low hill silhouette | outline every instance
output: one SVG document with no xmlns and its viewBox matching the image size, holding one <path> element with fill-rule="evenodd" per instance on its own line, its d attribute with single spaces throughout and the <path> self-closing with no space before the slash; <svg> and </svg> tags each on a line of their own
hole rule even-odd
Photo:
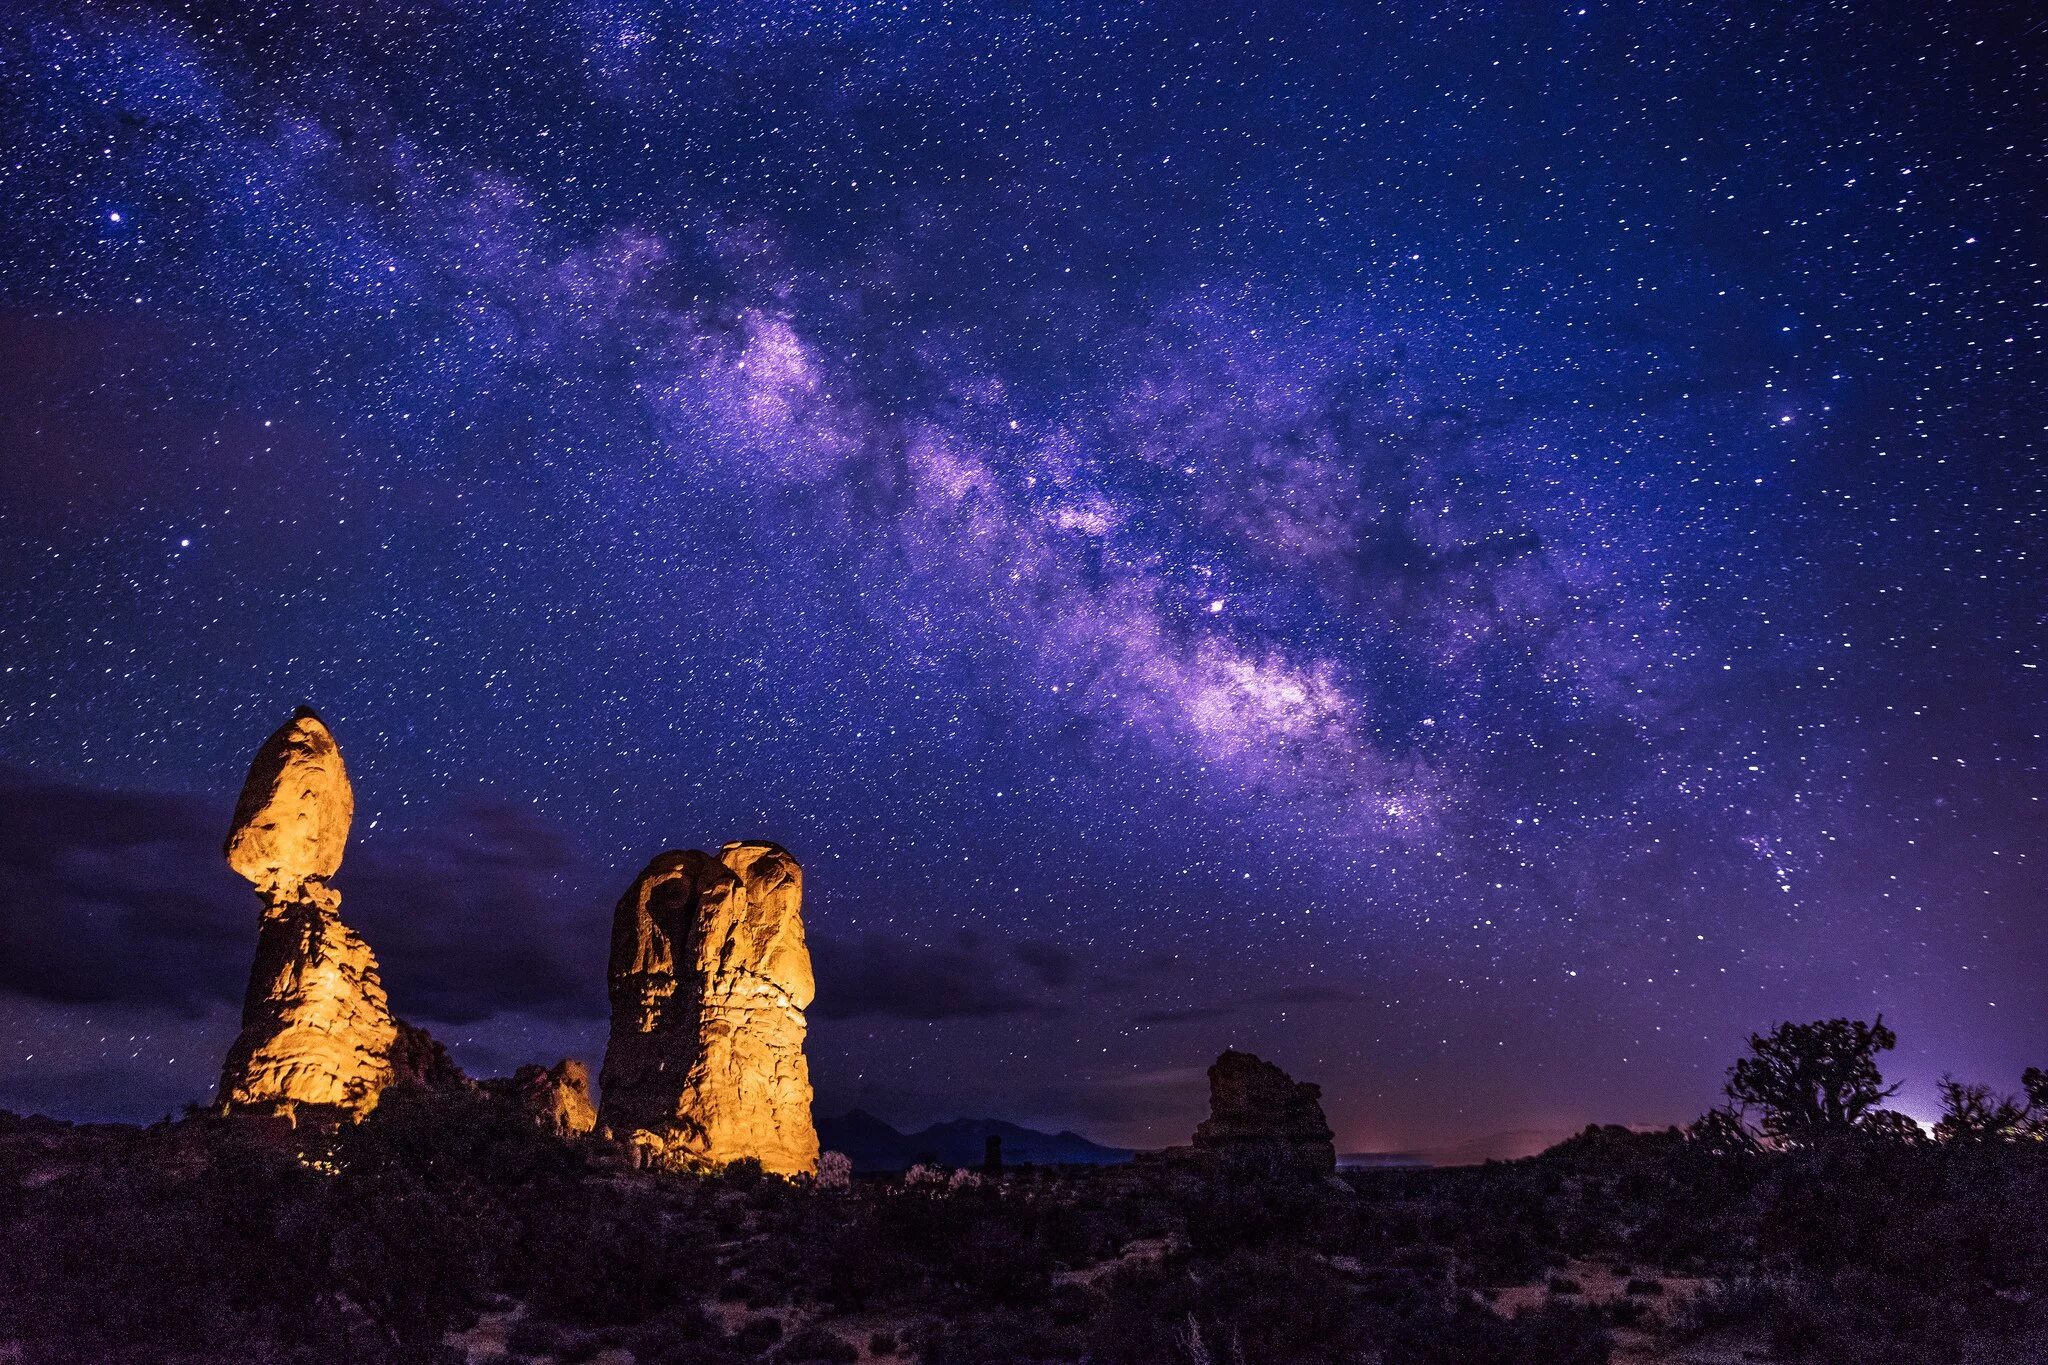
<svg viewBox="0 0 2048 1365">
<path fill-rule="evenodd" d="M 1129 1160 L 1133 1151 L 1101 1145 L 1070 1131 L 1049 1134 L 997 1119 L 955 1119 L 906 1134 L 865 1110 L 855 1109 L 837 1117 L 817 1120 L 821 1148 L 846 1153 L 857 1172 L 900 1171 L 920 1162 L 959 1167 L 979 1166 L 983 1159 L 988 1136 L 1000 1136 L 1004 1161 L 1009 1164 L 1056 1164 L 1109 1165 Z"/>
</svg>

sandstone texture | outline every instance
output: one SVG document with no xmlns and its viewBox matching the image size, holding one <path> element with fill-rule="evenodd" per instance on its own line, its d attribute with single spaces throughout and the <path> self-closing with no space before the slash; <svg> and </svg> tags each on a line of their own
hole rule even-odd
<svg viewBox="0 0 2048 1365">
<path fill-rule="evenodd" d="M 1212 1114 L 1194 1130 L 1193 1149 L 1219 1160 L 1230 1169 L 1249 1174 L 1321 1178 L 1334 1176 L 1336 1160 L 1333 1134 L 1320 1107 L 1318 1085 L 1294 1081 L 1285 1071 L 1251 1054 L 1226 1049 L 1208 1071 Z"/>
<path fill-rule="evenodd" d="M 257 948 L 244 1004 L 242 1027 L 224 1063 L 219 1100 L 228 1111 L 294 1116 L 301 1106 L 325 1106 L 359 1115 L 373 1108 L 394 1073 L 392 1057 L 398 1034 L 372 951 L 362 938 L 339 920 L 339 895 L 325 883 L 340 867 L 353 810 L 353 793 L 337 746 L 326 726 L 310 709 L 301 708 L 256 753 L 224 847 L 229 865 L 256 887 L 261 903 Z"/>
<path fill-rule="evenodd" d="M 263 894 L 282 893 L 293 898 L 312 888 L 331 896 L 322 884 L 340 869 L 353 814 L 353 791 L 338 747 L 328 728 L 310 708 L 301 708 L 263 744 L 254 758 L 237 803 L 224 851 L 230 866 Z"/>
<path fill-rule="evenodd" d="M 648 1163 L 704 1170 L 749 1157 L 777 1175 L 812 1174 L 820 1153 L 811 1114 L 812 1092 L 803 1048 L 814 982 L 801 919 L 802 871 L 794 858 L 772 842 L 734 842 L 714 856 L 697 850 L 663 852 L 644 869 L 616 908 L 610 955 L 611 1032 L 601 1075 L 600 1129 Z"/>
</svg>

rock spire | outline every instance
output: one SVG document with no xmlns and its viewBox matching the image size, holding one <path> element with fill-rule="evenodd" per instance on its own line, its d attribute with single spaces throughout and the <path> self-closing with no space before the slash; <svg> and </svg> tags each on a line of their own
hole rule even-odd
<svg viewBox="0 0 2048 1365">
<path fill-rule="evenodd" d="M 1248 1174 L 1318 1178 L 1335 1175 L 1334 1137 L 1319 1103 L 1320 1088 L 1313 1083 L 1295 1082 L 1284 1070 L 1251 1054 L 1226 1049 L 1208 1070 L 1212 1114 L 1193 1132 L 1194 1151 L 1209 1154 L 1231 1169 Z"/>
<path fill-rule="evenodd" d="M 810 1174 L 817 1168 L 818 1142 L 811 1115 L 812 1092 L 803 1047 L 814 984 L 801 918 L 802 870 L 794 858 L 772 842 L 733 842 L 714 856 L 698 850 L 664 852 L 641 872 L 615 910 L 610 959 L 611 1033 L 601 1074 L 600 1130 L 632 1148 L 642 1162 L 703 1170 L 751 1157 L 773 1174 Z"/>
<path fill-rule="evenodd" d="M 340 867 L 353 811 L 353 792 L 338 748 L 328 728 L 312 710 L 301 707 L 257 752 L 238 801 L 224 850 L 230 866 L 255 886 L 262 904 L 256 953 L 244 1002 L 242 1027 L 224 1062 L 218 1100 L 227 1111 L 296 1115 L 301 1106 L 325 1106 L 359 1115 L 372 1109 L 394 1073 L 392 1054 L 399 1035 L 370 947 L 339 918 L 340 895 L 326 884 Z"/>
</svg>

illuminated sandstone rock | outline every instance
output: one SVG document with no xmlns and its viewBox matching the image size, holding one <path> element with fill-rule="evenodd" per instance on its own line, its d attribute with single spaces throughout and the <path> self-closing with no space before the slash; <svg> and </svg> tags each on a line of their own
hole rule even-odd
<svg viewBox="0 0 2048 1365">
<path fill-rule="evenodd" d="M 244 1004 L 242 1026 L 223 1067 L 219 1101 L 230 1111 L 295 1115 L 300 1106 L 330 1106 L 360 1115 L 372 1108 L 393 1076 L 392 1054 L 399 1035 L 370 948 L 338 918 L 340 895 L 325 884 L 340 866 L 353 810 L 353 795 L 338 748 L 327 728 L 312 711 L 303 707 L 258 750 L 240 797 L 224 852 L 231 867 L 256 887 L 262 904 L 257 947 Z"/>
<path fill-rule="evenodd" d="M 339 750 L 328 728 L 310 708 L 302 707 L 258 749 L 240 794 L 224 851 L 230 867 L 265 894 L 280 893 L 292 897 L 334 875 L 340 867 L 353 814 L 353 792 Z M 317 893 L 334 896 L 322 885 Z"/>
<path fill-rule="evenodd" d="M 1334 1176 L 1335 1167 L 1334 1137 L 1320 1106 L 1318 1085 L 1294 1082 L 1283 1070 L 1251 1054 L 1225 1050 L 1209 1070 L 1212 1114 L 1196 1128 L 1192 1142 L 1196 1152 L 1212 1155 L 1229 1168 L 1246 1174 L 1313 1177 Z"/>
<path fill-rule="evenodd" d="M 818 1143 L 810 1111 L 812 1092 L 803 1047 L 814 984 L 801 919 L 802 869 L 786 851 L 765 841 L 726 844 L 717 857 L 696 850 L 662 853 L 638 876 L 615 912 L 610 960 L 611 1032 L 601 1076 L 600 1128 L 647 1162 L 701 1170 L 752 1157 L 771 1173 L 810 1174 L 817 1166 Z"/>
</svg>

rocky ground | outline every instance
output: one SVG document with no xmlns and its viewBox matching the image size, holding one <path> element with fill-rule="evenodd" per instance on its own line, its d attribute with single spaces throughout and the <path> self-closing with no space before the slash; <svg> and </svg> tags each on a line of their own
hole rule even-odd
<svg viewBox="0 0 2048 1365">
<path fill-rule="evenodd" d="M 1572 1261 L 1537 1282 L 1474 1291 L 1474 1300 L 1510 1322 L 1521 1314 L 1539 1314 L 1559 1304 L 1585 1309 L 1607 1323 L 1612 1365 L 1771 1365 L 1784 1359 L 1757 1329 L 1696 1332 L 1692 1315 L 1697 1306 L 1720 1293 L 1717 1281 L 1700 1277 L 1668 1276 L 1591 1261 Z M 703 1306 L 726 1342 L 765 1341 L 767 1359 L 787 1359 L 785 1342 L 808 1340 L 816 1358 L 866 1362 L 906 1362 L 916 1356 L 905 1344 L 917 1340 L 920 1324 L 917 1314 L 831 1314 L 792 1305 L 757 1310 L 740 1303 L 711 1300 Z M 636 1365 L 641 1356 L 620 1341 L 629 1335 L 547 1323 L 523 1304 L 506 1301 L 487 1308 L 468 1329 L 448 1333 L 446 1340 L 465 1365 L 549 1365 L 559 1362 L 589 1365 Z M 1117 1272 L 1139 1265 L 1155 1266 L 1188 1250 L 1173 1238 L 1137 1239 L 1106 1260 L 1054 1273 L 1054 1284 L 1099 1288 Z M 1347 1258 L 1331 1257 L 1326 1263 L 1359 1283 L 1369 1278 L 1367 1270 Z"/>
<path fill-rule="evenodd" d="M 589 1142 L 560 1138 L 509 1102 L 465 1094 L 389 1098 L 373 1115 L 312 1149 L 275 1130 L 201 1119 L 142 1130 L 0 1120 L 0 1360 L 31 1362 L 592 1362 L 639 1365 L 888 1361 L 975 1365 L 1027 1362 L 1202 1365 L 1520 1365 L 1524 1362 L 1727 1365 L 1739 1362 L 2017 1361 L 2048 1358 L 2048 1270 L 2038 1213 L 2048 1195 L 2044 1152 L 1861 1149 L 1733 1162 L 1694 1151 L 1675 1135 L 1593 1131 L 1536 1159 L 1469 1169 L 1361 1171 L 1326 1180 L 1255 1180 L 1174 1162 L 926 1179 L 873 1178 L 832 1190 L 739 1168 L 711 1178 L 632 1169 Z"/>
</svg>

